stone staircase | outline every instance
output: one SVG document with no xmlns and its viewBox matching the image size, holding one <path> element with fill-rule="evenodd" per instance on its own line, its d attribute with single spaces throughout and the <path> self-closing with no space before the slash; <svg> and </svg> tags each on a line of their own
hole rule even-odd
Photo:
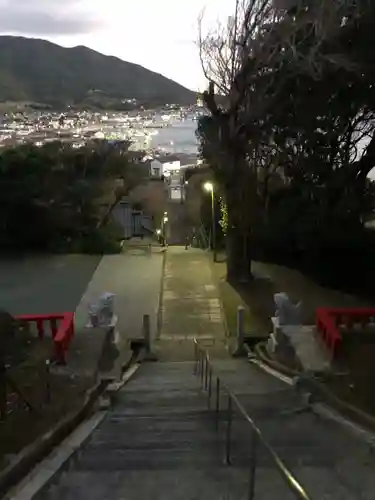
<svg viewBox="0 0 375 500">
<path fill-rule="evenodd" d="M 185 245 L 186 240 L 186 236 L 192 234 L 186 222 L 186 214 L 185 205 L 175 201 L 169 201 L 167 205 L 168 215 L 169 220 L 167 228 L 167 239 L 169 245 Z"/>
<path fill-rule="evenodd" d="M 374 453 L 368 445 L 333 421 L 320 417 L 307 408 L 294 388 L 269 375 L 256 366 L 233 360 L 218 360 L 213 362 L 216 370 L 227 383 L 247 412 L 260 428 L 265 438 L 313 500 L 370 500 L 374 498 L 375 478 L 373 472 L 375 465 Z M 264 449 L 259 448 L 256 492 L 255 499 L 267 499 L 286 498 L 290 499 L 295 498 L 288 490 L 273 466 L 268 454 Z M 233 466 L 244 460 L 243 446 L 249 448 L 245 438 L 248 427 L 242 419 L 237 418 L 233 425 Z M 266 490 L 267 479 L 273 483 L 272 490 L 267 491 L 267 496 L 262 496 Z"/>
<path fill-rule="evenodd" d="M 70 467 L 57 478 L 53 485 L 36 496 L 35 500 L 104 500 L 248 500 L 249 457 L 251 433 L 249 423 L 235 413 L 232 426 L 231 466 L 223 464 L 226 424 L 224 411 L 217 432 L 215 428 L 213 412 L 208 410 L 205 394 L 199 390 L 198 378 L 193 376 L 193 362 L 144 363 L 129 384 L 117 394 L 117 403 L 70 463 Z M 357 442 L 334 425 L 320 419 L 311 413 L 298 413 L 301 404 L 297 395 L 291 388 L 243 360 L 214 361 L 214 368 L 235 392 L 246 409 L 260 426 L 266 437 L 314 500 L 372 500 L 374 489 L 373 460 Z M 295 498 L 284 483 L 269 454 L 263 447 L 258 446 L 255 495 L 254 500 L 291 500 Z M 225 409 L 227 398 L 223 392 L 220 406 Z"/>
<path fill-rule="evenodd" d="M 232 500 L 245 498 L 247 478 L 246 469 L 242 466 L 230 468 L 224 465 L 222 458 L 222 441 L 217 438 L 212 415 L 207 410 L 206 401 L 199 389 L 198 380 L 193 374 L 193 363 L 189 362 L 144 364 L 131 382 L 118 395 L 117 404 L 100 426 L 93 433 L 67 471 L 47 491 L 41 492 L 37 499 L 70 500 L 102 500 L 106 499 L 127 500 L 194 500 L 217 500 L 221 499 Z"/>
</svg>

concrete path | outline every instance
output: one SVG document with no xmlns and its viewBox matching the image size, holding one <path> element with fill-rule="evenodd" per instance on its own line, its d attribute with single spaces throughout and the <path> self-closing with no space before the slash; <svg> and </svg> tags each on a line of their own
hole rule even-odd
<svg viewBox="0 0 375 500">
<path fill-rule="evenodd" d="M 56 313 L 75 310 L 92 276 L 101 260 L 101 256 L 77 255 L 56 255 L 30 256 L 22 258 L 6 259 L 0 258 L 0 309 L 4 309 L 14 315 L 23 314 L 41 314 Z"/>
<path fill-rule="evenodd" d="M 76 310 L 76 327 L 78 332 L 87 322 L 88 316 L 88 306 L 90 302 L 98 298 L 103 292 L 111 292 L 115 294 L 115 311 L 118 318 L 118 328 L 123 339 L 138 338 L 142 336 L 142 318 L 144 314 L 149 314 L 151 318 L 152 329 L 155 335 L 157 313 L 159 304 L 159 294 L 161 285 L 163 253 L 159 249 L 150 254 L 145 251 L 134 249 L 134 253 L 129 250 L 126 254 L 108 255 L 103 257 L 86 289 Z"/>
<path fill-rule="evenodd" d="M 116 359 L 130 347 L 129 341 L 142 337 L 142 325 L 143 315 L 148 314 L 150 317 L 152 336 L 156 335 L 158 313 L 164 253 L 157 247 L 152 249 L 151 253 L 145 248 L 133 248 L 120 255 L 109 255 L 103 257 L 78 305 L 75 314 L 76 334 L 69 353 L 69 365 L 75 370 L 88 373 L 96 368 L 103 346 L 105 332 L 101 329 L 84 328 L 88 321 L 88 307 L 90 303 L 97 300 L 102 293 L 110 292 L 115 294 L 115 312 L 118 318 L 117 328 L 118 336 L 114 338 L 115 343 L 113 355 Z"/>
<path fill-rule="evenodd" d="M 163 253 L 158 245 L 153 246 L 151 253 L 147 247 L 152 240 L 129 242 L 121 255 L 96 256 L 80 255 L 49 255 L 0 260 L 0 308 L 15 314 L 43 314 L 75 311 L 75 336 L 68 352 L 68 368 L 90 377 L 96 373 L 105 338 L 105 330 L 84 329 L 88 319 L 88 304 L 107 291 L 117 294 L 115 307 L 118 318 L 118 328 L 120 335 L 116 340 L 117 357 L 122 350 L 128 349 L 128 340 L 142 336 L 142 318 L 145 313 L 150 315 L 153 335 L 156 335 L 157 316 L 162 274 Z"/>
<path fill-rule="evenodd" d="M 207 348 L 216 349 L 217 353 L 227 353 L 223 348 L 225 344 L 225 332 L 218 289 L 214 281 L 209 260 L 209 254 L 199 249 L 186 249 L 181 246 L 170 246 L 167 251 L 162 295 L 162 325 L 159 340 L 154 344 L 162 359 L 184 360 L 193 359 L 193 339 L 197 337 Z"/>
</svg>

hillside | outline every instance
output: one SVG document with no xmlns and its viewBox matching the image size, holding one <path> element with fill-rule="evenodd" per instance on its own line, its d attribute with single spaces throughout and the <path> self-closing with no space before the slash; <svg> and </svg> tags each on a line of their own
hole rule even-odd
<svg viewBox="0 0 375 500">
<path fill-rule="evenodd" d="M 65 48 L 44 40 L 7 36 L 0 36 L 0 101 L 28 101 L 63 105 L 84 103 L 85 101 L 102 102 L 108 100 L 114 102 L 134 98 L 146 102 L 188 104 L 195 102 L 196 94 L 173 81 L 138 65 L 123 61 L 115 57 L 107 56 L 82 46 L 71 48 Z"/>
</svg>

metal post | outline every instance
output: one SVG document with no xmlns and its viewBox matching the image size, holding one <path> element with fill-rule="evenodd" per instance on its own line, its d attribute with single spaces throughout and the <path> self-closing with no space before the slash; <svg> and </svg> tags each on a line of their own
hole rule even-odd
<svg viewBox="0 0 375 500">
<path fill-rule="evenodd" d="M 198 348 L 197 343 L 194 342 L 194 372 L 193 370 L 194 375 L 197 375 L 198 369 Z"/>
<path fill-rule="evenodd" d="M 208 384 L 208 373 L 209 365 L 207 355 L 207 353 L 205 353 L 205 378 L 204 389 L 207 390 Z"/>
<path fill-rule="evenodd" d="M 215 420 L 216 424 L 216 430 L 218 430 L 219 426 L 219 419 L 220 413 L 219 415 L 220 407 L 220 380 L 218 376 L 216 379 L 216 401 L 215 416 L 216 416 Z"/>
<path fill-rule="evenodd" d="M 208 409 L 210 409 L 211 403 L 212 385 L 212 369 L 210 366 L 209 373 L 208 391 Z"/>
<path fill-rule="evenodd" d="M 246 356 L 246 351 L 244 346 L 245 340 L 245 308 L 242 306 L 238 306 L 237 311 L 237 323 L 236 327 L 237 347 L 233 355 L 235 357 Z"/>
<path fill-rule="evenodd" d="M 154 353 L 152 353 L 151 348 L 151 336 L 150 317 L 147 313 L 143 317 L 143 326 L 142 324 L 144 340 L 145 348 L 145 353 L 144 360 L 149 361 L 154 361 L 158 360 Z"/>
<path fill-rule="evenodd" d="M 216 231 L 215 210 L 215 200 L 214 189 L 213 187 L 211 193 L 212 213 L 212 237 L 213 257 L 213 261 L 216 262 L 217 260 L 216 238 Z"/>
<path fill-rule="evenodd" d="M 249 481 L 248 500 L 254 500 L 255 490 L 256 471 L 257 457 L 257 436 L 255 430 L 253 429 L 251 437 L 251 443 L 250 458 L 251 460 L 250 464 L 249 477 Z"/>
<path fill-rule="evenodd" d="M 228 394 L 228 406 L 227 423 L 226 436 L 225 457 L 225 463 L 228 465 L 232 464 L 231 463 L 231 439 L 232 417 L 232 400 L 230 394 Z"/>
<path fill-rule="evenodd" d="M 51 401 L 51 396 L 50 377 L 50 360 L 46 360 L 45 365 L 45 378 L 46 376 L 45 384 L 46 392 L 45 397 L 45 401 L 46 403 L 50 403 Z"/>
</svg>

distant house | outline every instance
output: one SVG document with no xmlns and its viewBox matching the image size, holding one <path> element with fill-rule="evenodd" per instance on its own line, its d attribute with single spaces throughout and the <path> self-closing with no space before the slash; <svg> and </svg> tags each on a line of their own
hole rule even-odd
<svg viewBox="0 0 375 500">
<path fill-rule="evenodd" d="M 151 161 L 150 168 L 150 176 L 158 178 L 167 177 L 174 174 L 179 173 L 181 169 L 181 162 L 179 158 L 173 155 L 167 155 L 158 157 Z"/>
</svg>

